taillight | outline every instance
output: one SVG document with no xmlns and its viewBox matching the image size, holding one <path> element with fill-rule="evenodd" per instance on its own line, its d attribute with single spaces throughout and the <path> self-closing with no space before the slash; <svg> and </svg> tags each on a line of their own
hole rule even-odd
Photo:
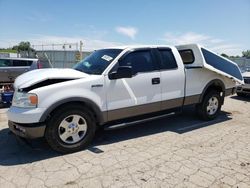
<svg viewBox="0 0 250 188">
<path fill-rule="evenodd" d="M 38 61 L 37 64 L 37 68 L 40 69 L 42 68 L 42 65 L 40 61 Z"/>
</svg>

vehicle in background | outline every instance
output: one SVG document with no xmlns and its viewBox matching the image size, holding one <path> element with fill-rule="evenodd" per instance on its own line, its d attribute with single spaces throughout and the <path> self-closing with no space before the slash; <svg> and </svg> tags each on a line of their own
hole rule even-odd
<svg viewBox="0 0 250 188">
<path fill-rule="evenodd" d="M 38 60 L 40 59 L 26 58 L 15 58 L 1 57 L 0 60 L 0 103 L 10 103 L 13 95 L 14 90 L 12 85 L 17 77 L 22 74 L 31 70 L 39 69 L 44 68 L 51 68 L 49 62 Z"/>
<path fill-rule="evenodd" d="M 13 83 L 16 77 L 22 74 L 31 70 L 39 69 L 44 68 L 51 68 L 51 67 L 49 63 L 44 61 L 40 61 L 39 59 L 27 58 L 0 58 L 0 83 Z"/>
<path fill-rule="evenodd" d="M 250 70 L 249 70 L 246 72 L 242 73 L 243 78 L 244 80 L 244 84 L 239 86 L 238 86 L 236 91 L 237 95 L 243 97 L 250 96 Z"/>
</svg>

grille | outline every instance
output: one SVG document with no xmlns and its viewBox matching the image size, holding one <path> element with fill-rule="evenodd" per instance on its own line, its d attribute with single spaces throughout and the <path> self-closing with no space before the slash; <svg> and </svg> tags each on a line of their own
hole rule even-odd
<svg viewBox="0 0 250 188">
<path fill-rule="evenodd" d="M 245 76 L 244 81 L 246 84 L 250 84 L 250 77 L 248 77 L 246 78 Z"/>
</svg>

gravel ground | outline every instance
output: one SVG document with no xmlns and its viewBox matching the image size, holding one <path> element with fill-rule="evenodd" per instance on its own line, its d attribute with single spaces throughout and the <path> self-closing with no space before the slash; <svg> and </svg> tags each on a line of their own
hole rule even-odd
<svg viewBox="0 0 250 188">
<path fill-rule="evenodd" d="M 250 188 L 250 99 L 245 99 L 234 96 L 226 98 L 221 114 L 217 120 L 207 122 L 203 122 L 197 119 L 192 109 L 186 109 L 182 115 L 167 118 L 117 130 L 109 131 L 102 131 L 97 133 L 94 143 L 87 149 L 77 153 L 66 155 L 61 155 L 51 150 L 43 139 L 32 141 L 27 141 L 19 139 L 9 132 L 7 125 L 6 113 L 7 109 L 0 109 L 0 188 L 23 187 L 96 187 L 151 187 L 229 187 Z"/>
</svg>

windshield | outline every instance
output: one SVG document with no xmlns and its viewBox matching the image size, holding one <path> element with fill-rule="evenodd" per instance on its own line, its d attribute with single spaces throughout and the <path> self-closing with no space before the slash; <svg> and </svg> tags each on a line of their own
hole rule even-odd
<svg viewBox="0 0 250 188">
<path fill-rule="evenodd" d="M 76 64 L 73 68 L 73 69 L 89 74 L 95 74 L 99 75 L 103 73 L 103 72 L 114 59 L 119 55 L 122 50 L 118 49 L 101 49 L 103 50 L 98 50 L 94 52 L 85 58 L 80 62 Z"/>
</svg>

